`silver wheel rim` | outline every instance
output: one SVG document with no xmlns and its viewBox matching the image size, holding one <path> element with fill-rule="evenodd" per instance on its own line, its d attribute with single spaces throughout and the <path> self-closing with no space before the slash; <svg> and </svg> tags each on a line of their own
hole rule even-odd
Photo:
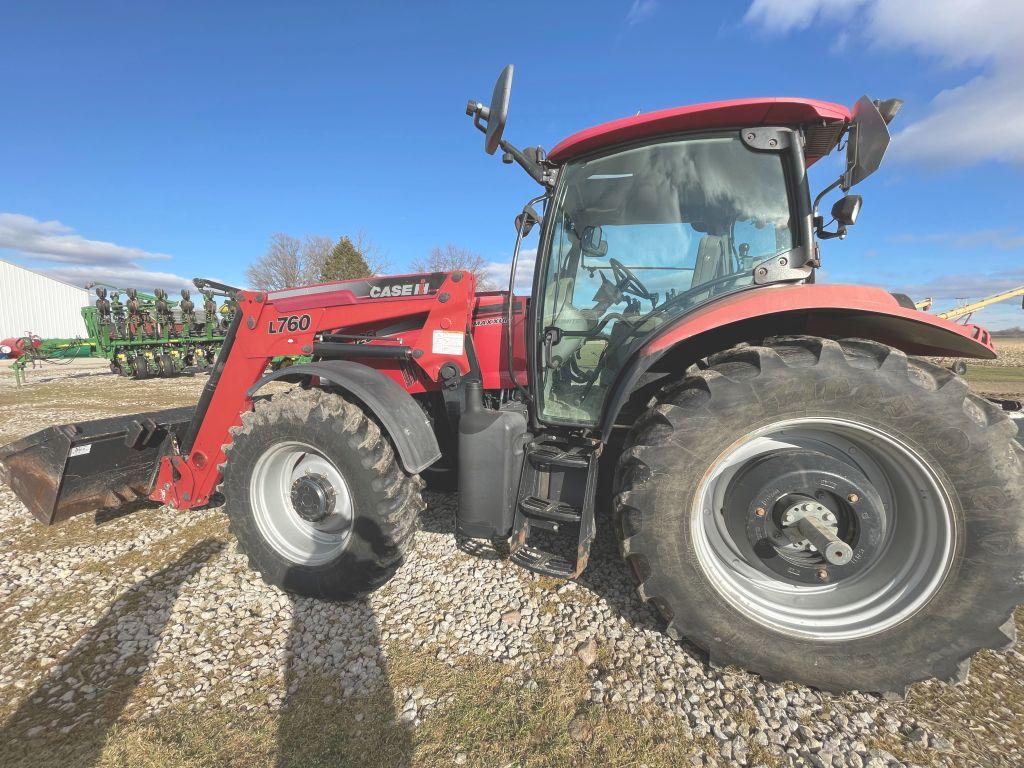
<svg viewBox="0 0 1024 768">
<path fill-rule="evenodd" d="M 267 543 L 283 557 L 295 563 L 314 566 L 333 560 L 346 548 L 350 537 L 353 517 L 353 505 L 348 486 L 341 472 L 334 463 L 313 447 L 299 442 L 287 442 L 273 445 L 264 452 L 255 465 L 250 482 L 250 501 L 257 527 Z M 302 518 L 294 508 L 291 497 L 292 487 L 297 480 L 308 475 L 320 476 L 334 493 L 333 510 L 322 520 L 314 523 Z"/>
<path fill-rule="evenodd" d="M 736 609 L 757 623 L 792 636 L 820 640 L 847 640 L 878 634 L 910 618 L 934 596 L 948 572 L 956 551 L 956 525 L 949 496 L 933 469 L 908 444 L 871 426 L 837 418 L 800 418 L 774 423 L 746 435 L 721 454 L 701 479 L 690 516 L 691 530 L 698 561 L 714 588 Z M 887 535 L 874 562 L 859 574 L 841 582 L 816 585 L 792 584 L 764 573 L 750 564 L 725 525 L 723 500 L 730 480 L 753 459 L 792 448 L 815 449 L 850 464 L 866 476 L 880 495 L 888 523 Z"/>
</svg>

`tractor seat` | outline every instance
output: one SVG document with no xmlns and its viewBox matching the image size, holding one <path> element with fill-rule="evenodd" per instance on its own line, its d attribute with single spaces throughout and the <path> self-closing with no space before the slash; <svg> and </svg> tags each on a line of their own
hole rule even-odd
<svg viewBox="0 0 1024 768">
<path fill-rule="evenodd" d="M 704 235 L 698 245 L 698 250 L 691 287 L 693 288 L 730 273 L 730 254 L 727 236 Z"/>
</svg>

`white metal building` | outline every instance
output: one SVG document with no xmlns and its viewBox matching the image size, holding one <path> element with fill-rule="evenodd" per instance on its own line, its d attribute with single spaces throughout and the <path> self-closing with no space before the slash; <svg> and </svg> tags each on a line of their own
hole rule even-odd
<svg viewBox="0 0 1024 768">
<path fill-rule="evenodd" d="M 91 302 L 89 293 L 85 290 L 34 271 L 0 259 L 0 338 L 18 337 L 33 333 L 45 338 L 72 338 L 86 335 L 86 331 L 80 310 Z"/>
</svg>

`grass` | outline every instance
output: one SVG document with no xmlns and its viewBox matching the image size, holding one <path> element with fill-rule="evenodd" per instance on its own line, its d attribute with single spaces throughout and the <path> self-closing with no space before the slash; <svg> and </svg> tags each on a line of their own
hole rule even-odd
<svg viewBox="0 0 1024 768">
<path fill-rule="evenodd" d="M 1024 383 L 1024 368 L 1014 367 L 981 366 L 969 364 L 966 377 L 970 382 L 999 383 L 1007 382 Z"/>
<path fill-rule="evenodd" d="M 393 650 L 389 657 L 392 690 L 422 684 L 425 696 L 441 702 L 413 729 L 395 720 L 404 702 L 385 690 L 370 696 L 339 700 L 336 685 L 329 679 L 304 680 L 299 692 L 290 697 L 279 714 L 264 708 L 249 712 L 206 705 L 200 716 L 184 707 L 145 721 L 117 721 L 108 732 L 88 731 L 74 743 L 47 736 L 26 744 L 20 753 L 7 752 L 4 765 L 184 766 L 357 766 L 361 768 L 452 765 L 458 755 L 469 766 L 516 766 L 524 768 L 551 766 L 677 766 L 714 745 L 712 739 L 694 739 L 683 722 L 651 711 L 630 714 L 592 705 L 586 700 L 589 684 L 583 665 L 575 661 L 561 668 L 537 670 L 527 686 L 516 668 L 480 659 L 460 661 L 458 669 L 438 662 L 429 653 Z"/>
<path fill-rule="evenodd" d="M 86 714 L 98 722 L 77 724 L 69 734 L 49 725 L 36 739 L 0 742 L 2 766 L 341 766 L 449 766 L 461 755 L 468 766 L 677 766 L 706 750 L 717 758 L 715 739 L 694 738 L 684 720 L 650 708 L 631 713 L 589 703 L 590 675 L 577 660 L 541 666 L 527 675 L 521 668 L 471 656 L 461 657 L 456 668 L 440 662 L 428 651 L 413 651 L 393 645 L 387 648 L 388 688 L 372 695 L 342 699 L 335 679 L 304 678 L 281 710 L 266 706 L 266 696 L 281 687 L 276 669 L 260 680 L 248 701 L 219 705 L 217 696 L 144 719 L 135 714 L 152 694 L 150 676 L 138 672 L 104 681 L 109 687 L 93 705 L 69 712 L 68 718 Z M 885 703 L 884 710 L 918 720 L 932 731 L 955 739 L 956 759 L 964 764 L 996 764 L 999 738 L 1024 731 L 1024 657 L 1001 658 L 987 651 L 975 657 L 969 683 L 955 687 L 926 683 L 913 687 L 905 703 Z M 31 432 L 40 421 L 73 420 L 195 402 L 192 382 L 143 382 L 126 397 L 119 380 L 99 376 L 93 380 L 57 381 L 0 391 L 0 405 L 17 414 L 6 432 Z M 87 515 L 52 529 L 15 525 L 0 532 L 19 551 L 44 556 L 48 549 L 133 537 L 148 522 L 167 511 L 145 510 L 101 526 Z M 76 569 L 77 574 L 131 577 L 137 569 L 156 571 L 202 539 L 227 540 L 223 518 L 213 515 L 179 529 L 164 539 Z M 412 729 L 395 720 L 405 703 L 391 692 L 422 685 L 425 696 L 443 702 Z M 560 580 L 522 574 L 522 589 L 548 614 L 558 614 Z M 935 755 L 907 742 L 903 735 L 878 732 L 868 745 L 885 749 L 904 761 L 927 764 Z M 99 626 L 95 644 L 85 643 L 70 659 L 73 674 L 87 674 L 97 654 L 108 651 L 109 618 Z M 41 604 L 20 615 L 21 620 L 38 618 L 42 612 L 67 615 L 82 593 L 63 589 L 46 605 Z M 1024 382 L 1024 369 L 970 365 L 968 378 L 991 382 Z M 611 648 L 598 638 L 597 668 L 603 678 L 611 673 Z M 183 657 L 179 690 L 199 680 L 202 673 Z M 748 743 L 750 763 L 778 764 L 779 758 Z M 577 589 L 560 600 L 582 601 L 586 592 Z M 132 594 L 130 610 L 149 596 Z M 16 704 L 0 702 L 0 718 Z M 1018 625 L 1024 630 L 1024 609 L 1017 614 Z M 0 636 L 0 665 L 7 639 Z"/>
</svg>

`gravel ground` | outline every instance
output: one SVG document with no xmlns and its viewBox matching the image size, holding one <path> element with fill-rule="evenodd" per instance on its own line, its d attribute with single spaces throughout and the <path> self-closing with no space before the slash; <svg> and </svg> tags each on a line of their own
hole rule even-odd
<svg viewBox="0 0 1024 768">
<path fill-rule="evenodd" d="M 426 717 L 451 705 L 450 699 L 431 699 L 422 685 L 392 686 L 391 679 L 406 650 L 421 652 L 455 668 L 481 659 L 505 665 L 509 679 L 529 689 L 538 670 L 583 664 L 592 704 L 673 721 L 706 748 L 679 761 L 699 765 L 893 766 L 904 765 L 1024 765 L 1024 656 L 1018 650 L 979 653 L 967 684 L 925 683 L 915 686 L 904 702 L 864 694 L 830 695 L 800 686 L 769 683 L 739 669 L 711 667 L 698 651 L 662 635 L 658 620 L 635 597 L 604 520 L 588 571 L 577 584 L 535 577 L 484 548 L 453 537 L 454 496 L 430 494 L 412 556 L 390 583 L 367 599 L 342 605 L 293 598 L 262 583 L 235 549 L 218 508 L 184 513 L 147 508 L 113 520 L 86 515 L 50 530 L 37 526 L 6 486 L 0 490 L 0 764 L 32 764 L 36 745 L 59 740 L 72 744 L 84 734 L 183 707 L 198 711 L 277 712 L 311 680 L 330 680 L 337 700 L 391 688 L 394 717 L 412 733 Z M 124 383 L 112 376 L 78 366 L 32 374 L 31 385 L 18 391 L 0 370 L 0 444 L 50 424 L 193 402 L 202 379 Z M 88 765 L 101 748 L 84 739 L 74 761 Z"/>
</svg>

